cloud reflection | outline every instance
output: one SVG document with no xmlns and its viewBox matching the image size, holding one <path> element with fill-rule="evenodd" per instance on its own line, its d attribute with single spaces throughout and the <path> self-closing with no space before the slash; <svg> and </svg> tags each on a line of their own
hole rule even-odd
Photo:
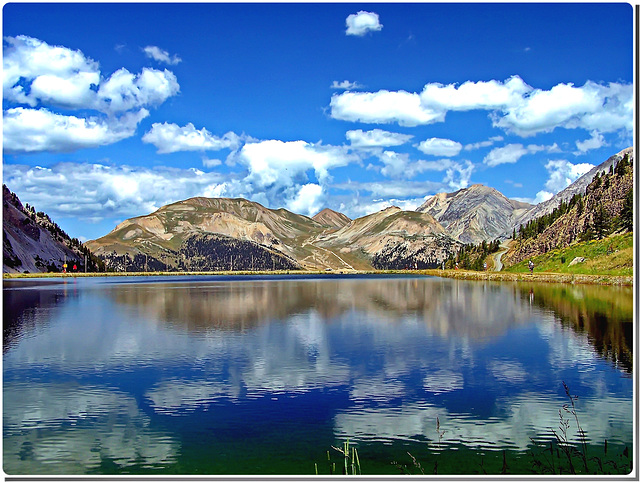
<svg viewBox="0 0 640 482">
<path fill-rule="evenodd" d="M 426 278 L 387 278 L 327 280 L 272 280 L 123 283 L 100 284 L 97 289 L 78 289 L 77 295 L 30 308 L 29 336 L 16 336 L 4 355 L 5 395 L 5 470 L 17 473 L 90 473 L 107 459 L 121 467 L 143 466 L 156 467 L 174 463 L 181 447 L 175 438 L 153 428 L 158 418 L 171 425 L 167 416 L 179 416 L 172 423 L 193 422 L 206 410 L 208 423 L 217 424 L 216 404 L 243 407 L 243 422 L 251 425 L 265 416 L 259 407 L 277 408 L 281 394 L 295 407 L 298 401 L 326 407 L 335 437 L 363 440 L 437 442 L 436 417 L 448 435 L 443 443 L 463 443 L 477 448 L 526 448 L 530 438 L 558 427 L 558 410 L 565 401 L 555 390 L 566 373 L 573 376 L 572 389 L 580 394 L 580 413 L 589 437 L 629 442 L 632 423 L 631 402 L 618 374 L 606 369 L 588 334 L 557 318 L 548 301 L 542 308 L 529 302 L 529 291 L 510 284 L 468 283 Z M 86 385 L 17 381 L 37 369 L 40 379 L 81 379 Z M 123 379 L 136 381 L 136 396 L 115 388 Z M 535 292 L 535 300 L 545 300 L 545 292 Z"/>
<path fill-rule="evenodd" d="M 161 468 L 175 462 L 180 444 L 169 435 L 150 428 L 150 418 L 141 411 L 132 397 L 120 391 L 96 386 L 79 386 L 74 384 L 5 382 L 3 396 L 3 468 L 7 474 L 82 474 L 98 469 L 106 459 L 120 468 L 136 466 Z"/>
<path fill-rule="evenodd" d="M 335 437 L 356 441 L 372 441 L 401 440 L 406 441 L 425 440 L 430 448 L 437 449 L 439 441 L 443 446 L 462 444 L 475 449 L 496 450 L 511 449 L 526 450 L 531 443 L 531 438 L 550 438 L 552 429 L 559 431 L 558 409 L 563 405 L 555 399 L 531 392 L 527 392 L 511 397 L 506 397 L 499 402 L 499 408 L 506 413 L 501 417 L 480 418 L 467 414 L 456 413 L 444 407 L 424 402 L 406 404 L 400 407 L 381 407 L 365 410 L 357 408 L 339 411 L 335 418 Z M 581 425 L 587 436 L 587 442 L 594 441 L 601 443 L 606 439 L 611 443 L 628 443 L 632 436 L 633 415 L 626 400 L 610 396 L 595 399 L 581 400 L 578 408 Z M 574 424 L 569 427 L 569 439 L 578 442 L 579 438 Z M 445 436 L 440 441 L 436 426 L 436 419 L 440 420 L 440 432 L 445 431 Z"/>
</svg>

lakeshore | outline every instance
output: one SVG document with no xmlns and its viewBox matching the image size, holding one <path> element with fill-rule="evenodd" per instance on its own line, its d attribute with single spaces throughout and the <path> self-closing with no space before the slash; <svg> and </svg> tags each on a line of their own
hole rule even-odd
<svg viewBox="0 0 640 482">
<path fill-rule="evenodd" d="M 487 271 L 451 270 L 429 269 L 425 270 L 334 270 L 330 271 L 310 270 L 250 271 L 221 271 L 199 272 L 104 272 L 82 273 L 3 273 L 3 279 L 38 278 L 64 278 L 130 276 L 267 276 L 271 275 L 275 276 L 338 275 L 421 275 L 480 281 L 504 282 L 530 282 L 576 284 L 589 284 L 633 286 L 633 276 L 603 274 L 599 275 L 556 273 L 549 272 L 529 273 L 514 273 Z"/>
</svg>

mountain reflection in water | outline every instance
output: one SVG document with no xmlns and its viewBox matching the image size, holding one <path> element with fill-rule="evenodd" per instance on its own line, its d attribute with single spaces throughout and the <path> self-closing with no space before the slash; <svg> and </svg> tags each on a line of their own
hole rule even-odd
<svg viewBox="0 0 640 482">
<path fill-rule="evenodd" d="M 513 326 L 530 321 L 532 309 L 547 316 L 557 317 L 577 332 L 587 334 L 590 342 L 602 356 L 618 363 L 629 373 L 632 368 L 632 337 L 633 301 L 632 288 L 612 286 L 474 282 L 466 283 L 463 290 L 459 282 L 443 279 L 390 278 L 386 279 L 326 279 L 295 283 L 285 280 L 263 282 L 249 281 L 225 282 L 165 283 L 150 286 L 140 285 L 134 290 L 129 286 L 107 291 L 117 303 L 138 307 L 147 317 L 163 321 L 174 328 L 197 332 L 216 330 L 242 331 L 272 320 L 283 320 L 293 315 L 313 311 L 326 320 L 334 319 L 349 311 L 358 311 L 375 316 L 381 314 L 390 322 L 412 317 L 427 325 L 432 333 L 442 336 L 463 336 L 478 340 L 498 335 Z"/>
<path fill-rule="evenodd" d="M 536 284 L 518 283 L 522 299 L 533 299 L 535 305 L 550 311 L 566 325 L 577 332 L 586 334 L 591 345 L 595 347 L 600 355 L 618 364 L 627 372 L 632 373 L 633 359 L 633 288 L 628 286 L 573 285 L 555 284 Z"/>
<path fill-rule="evenodd" d="M 513 325 L 526 321 L 530 316 L 530 307 L 514 296 L 513 290 L 496 285 L 470 285 L 461 290 L 459 284 L 439 279 L 420 280 L 416 279 L 391 278 L 387 279 L 364 279 L 318 280 L 292 283 L 288 281 L 219 283 L 194 283 L 187 285 L 168 283 L 157 286 L 110 290 L 109 295 L 118 303 L 138 307 L 146 317 L 162 320 L 177 329 L 199 332 L 218 330 L 241 331 L 274 320 L 284 320 L 296 314 L 312 311 L 329 321 L 349 312 L 356 311 L 374 316 L 383 314 L 385 320 L 392 322 L 412 317 L 426 324 L 432 332 L 441 335 L 462 335 L 477 339 L 498 334 Z"/>
<path fill-rule="evenodd" d="M 580 397 L 579 412 L 589 445 L 608 440 L 610 450 L 620 450 L 632 441 L 632 289 L 609 287 L 477 282 L 410 276 L 235 277 L 84 279 L 57 281 L 9 281 L 4 284 L 3 423 L 3 468 L 11 474 L 101 473 L 188 474 L 309 474 L 337 439 L 356 442 L 363 465 L 376 473 L 395 473 L 391 462 L 412 453 L 455 446 L 500 454 L 502 450 L 526 451 L 533 437 L 545 439 L 558 425 L 558 410 L 567 400 L 561 385 L 565 380 Z M 435 429 L 437 419 L 448 435 L 441 442 Z"/>
</svg>

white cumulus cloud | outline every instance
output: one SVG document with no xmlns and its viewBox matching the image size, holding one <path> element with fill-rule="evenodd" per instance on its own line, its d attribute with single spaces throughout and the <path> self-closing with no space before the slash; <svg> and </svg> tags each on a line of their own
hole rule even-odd
<svg viewBox="0 0 640 482">
<path fill-rule="evenodd" d="M 249 171 L 248 180 L 257 186 L 266 187 L 274 185 L 285 186 L 290 186 L 294 184 L 294 180 L 303 178 L 307 170 L 313 170 L 317 179 L 322 183 L 329 179 L 329 170 L 333 168 L 343 166 L 354 160 L 355 156 L 349 156 L 344 148 L 308 143 L 300 140 L 287 142 L 276 140 L 266 140 L 261 142 L 245 143 L 238 153 L 236 161 L 248 167 Z"/>
<path fill-rule="evenodd" d="M 564 189 L 595 167 L 594 165 L 587 163 L 572 164 L 566 160 L 558 159 L 560 160 L 549 160 L 545 166 L 549 176 L 544 185 L 545 189 L 538 191 L 533 202 L 535 204 L 546 201 Z"/>
<path fill-rule="evenodd" d="M 373 12 L 360 11 L 356 14 L 352 14 L 347 17 L 346 22 L 347 27 L 346 31 L 346 35 L 363 36 L 369 32 L 381 31 L 383 26 L 380 22 L 378 14 Z"/>
<path fill-rule="evenodd" d="M 420 96 L 422 101 L 425 106 L 435 109 L 463 111 L 478 109 L 490 110 L 503 108 L 519 103 L 523 96 L 532 90 L 520 77 L 514 76 L 504 82 L 493 80 L 485 82 L 481 81 L 476 82 L 468 81 L 460 85 L 452 84 L 445 85 L 438 83 L 426 84 Z"/>
<path fill-rule="evenodd" d="M 597 149 L 606 145 L 607 145 L 603 135 L 597 131 L 592 131 L 590 138 L 583 141 L 576 141 L 577 151 L 573 154 L 578 155 L 583 154 L 591 150 Z"/>
<path fill-rule="evenodd" d="M 223 173 L 218 170 L 185 169 L 162 167 L 148 168 L 124 165 L 120 166 L 82 163 L 63 163 L 48 167 L 33 167 L 8 163 L 3 166 L 3 181 L 26 202 L 45 207 L 52 216 L 67 217 L 71 216 L 90 221 L 97 221 L 116 217 L 121 219 L 154 211 L 163 205 L 196 196 L 215 197 L 245 197 L 272 208 L 286 207 L 301 212 L 312 214 L 324 206 L 331 169 L 359 160 L 358 156 L 350 154 L 347 148 L 303 142 L 262 141 L 245 144 L 240 150 L 230 153 L 237 166 L 246 168 L 245 172 Z M 222 162 L 215 159 L 203 159 L 203 167 L 214 167 Z"/>
<path fill-rule="evenodd" d="M 419 150 L 428 155 L 452 157 L 458 155 L 462 149 L 462 144 L 449 139 L 435 138 L 431 138 L 419 143 L 417 147 Z"/>
<path fill-rule="evenodd" d="M 36 109 L 18 107 L 5 110 L 3 117 L 3 150 L 8 153 L 61 152 L 69 152 L 84 148 L 92 148 L 113 143 L 132 136 L 135 132 L 138 123 L 150 114 L 145 109 L 125 114 L 116 120 L 107 118 L 93 117 L 86 118 L 56 114 L 44 108 Z"/>
<path fill-rule="evenodd" d="M 10 101 L 35 107 L 40 99 L 54 104 L 72 108 L 91 105 L 93 101 L 92 85 L 97 85 L 100 81 L 99 64 L 93 60 L 85 57 L 82 52 L 59 46 L 51 46 L 40 40 L 22 35 L 15 37 L 5 37 L 3 49 L 3 97 Z"/>
<path fill-rule="evenodd" d="M 382 90 L 377 92 L 348 92 L 333 95 L 331 101 L 331 116 L 336 119 L 356 122 L 385 124 L 394 122 L 404 126 L 414 126 L 444 121 L 445 112 L 424 108 L 418 94 L 404 91 L 392 91 Z"/>
<path fill-rule="evenodd" d="M 288 204 L 288 209 L 293 212 L 306 215 L 311 216 L 319 212 L 325 206 L 325 195 L 322 186 L 312 183 L 308 183 L 301 186 L 293 199 Z"/>
<path fill-rule="evenodd" d="M 407 126 L 415 126 L 444 121 L 448 111 L 487 110 L 493 126 L 523 137 L 552 131 L 556 128 L 579 129 L 604 133 L 620 131 L 624 134 L 630 133 L 633 123 L 633 85 L 620 83 L 601 84 L 588 80 L 581 88 L 569 83 L 557 84 L 548 90 L 538 89 L 528 85 L 519 76 L 513 76 L 503 82 L 495 80 L 443 85 L 439 83 L 427 83 L 420 93 L 383 90 L 375 92 L 347 92 L 334 95 L 331 100 L 331 116 L 337 119 L 355 122 L 376 123 L 396 123 Z"/>
<path fill-rule="evenodd" d="M 576 87 L 572 84 L 559 84 L 546 91 L 538 89 L 531 91 L 518 102 L 510 105 L 500 114 L 493 112 L 492 119 L 494 125 L 521 136 L 529 136 L 542 132 L 552 132 L 556 127 L 575 128 L 605 132 L 613 132 L 618 130 L 631 131 L 633 109 L 632 102 L 634 86 L 614 83 L 607 85 L 601 85 L 588 80 L 583 87 Z"/>
<path fill-rule="evenodd" d="M 164 63 L 171 65 L 175 65 L 181 62 L 183 60 L 177 55 L 171 56 L 167 51 L 160 48 L 156 46 L 148 46 L 143 49 L 147 57 L 151 58 L 159 62 Z"/>
<path fill-rule="evenodd" d="M 589 163 L 585 163 L 573 164 L 565 160 L 549 160 L 545 166 L 549 174 L 549 178 L 545 183 L 545 188 L 555 194 L 567 187 L 581 176 L 585 174 L 595 167 L 595 166 Z"/>
<path fill-rule="evenodd" d="M 457 190 L 468 186 L 471 175 L 475 168 L 474 164 L 469 161 L 456 162 L 446 158 L 435 161 L 415 160 L 411 160 L 409 154 L 390 151 L 384 151 L 378 157 L 384 166 L 380 169 L 380 173 L 387 177 L 395 179 L 411 179 L 421 173 L 429 171 L 434 171 L 445 172 L 445 176 L 440 184 L 445 189 L 452 189 Z"/>
<path fill-rule="evenodd" d="M 491 167 L 507 163 L 515 163 L 523 156 L 529 152 L 522 144 L 508 144 L 506 146 L 495 148 L 489 152 L 482 162 Z"/>
<path fill-rule="evenodd" d="M 384 151 L 379 157 L 384 165 L 380 172 L 385 176 L 395 178 L 413 178 L 420 170 L 416 163 L 411 161 L 408 154 L 404 153 L 399 153 L 391 151 Z"/>
<path fill-rule="evenodd" d="M 96 108 L 105 112 L 119 112 L 136 109 L 145 106 L 157 106 L 179 92 L 179 85 L 175 76 L 172 72 L 167 70 L 161 71 L 144 67 L 140 74 L 134 74 L 122 67 L 100 85 L 97 95 L 97 101 Z"/>
<path fill-rule="evenodd" d="M 162 71 L 144 68 L 140 74 L 134 74 L 123 68 L 116 71 L 109 77 L 103 80 L 97 62 L 84 56 L 82 52 L 59 46 L 52 46 L 38 39 L 25 36 L 6 37 L 3 52 L 3 97 L 12 102 L 34 106 L 41 104 L 49 106 L 79 109 L 92 109 L 108 113 L 115 113 L 158 105 L 179 91 L 179 85 L 174 74 L 166 69 Z"/>
<path fill-rule="evenodd" d="M 138 122 L 149 115 L 148 108 L 157 106 L 179 92 L 179 85 L 173 72 L 145 68 L 138 75 L 121 68 L 105 79 L 102 75 L 97 62 L 87 57 L 80 51 L 61 46 L 52 46 L 41 40 L 27 36 L 5 37 L 3 48 L 3 98 L 11 104 L 5 109 L 4 148 L 5 152 L 67 152 L 78 148 L 93 147 L 113 143 L 133 135 Z M 57 108 L 80 110 L 81 114 L 71 115 L 53 112 Z M 27 105 L 30 109 L 15 104 Z"/>
<path fill-rule="evenodd" d="M 193 124 L 189 123 L 185 126 L 181 127 L 176 124 L 166 123 L 154 123 L 151 129 L 142 137 L 142 141 L 148 143 L 153 144 L 161 154 L 183 151 L 196 151 L 219 150 L 227 148 L 234 149 L 239 146 L 240 138 L 235 133 L 231 132 L 226 133 L 223 137 L 217 137 L 204 128 L 197 130 Z"/>
<path fill-rule="evenodd" d="M 184 169 L 165 167 L 159 167 L 152 169 L 122 165 L 118 166 L 86 163 L 59 163 L 48 168 L 11 164 L 4 164 L 3 169 L 4 181 L 11 189 L 33 205 L 46 207 L 47 213 L 54 217 L 63 217 L 72 216 L 93 221 L 115 216 L 126 217 L 153 212 L 163 205 L 196 196 L 219 195 L 226 194 L 232 187 L 220 174 L 213 172 L 204 172 L 197 169 Z"/>
<path fill-rule="evenodd" d="M 465 161 L 452 163 L 452 165 L 447 167 L 446 171 L 446 175 L 443 181 L 451 190 L 457 190 L 465 188 L 469 186 L 471 176 L 476 166 L 470 161 L 466 160 Z"/>
<path fill-rule="evenodd" d="M 526 147 L 522 144 L 509 144 L 505 146 L 492 149 L 482 161 L 491 168 L 502 164 L 511 163 L 516 163 L 522 156 L 539 152 L 557 153 L 561 151 L 555 142 L 553 145 L 549 146 L 529 144 Z"/>
</svg>

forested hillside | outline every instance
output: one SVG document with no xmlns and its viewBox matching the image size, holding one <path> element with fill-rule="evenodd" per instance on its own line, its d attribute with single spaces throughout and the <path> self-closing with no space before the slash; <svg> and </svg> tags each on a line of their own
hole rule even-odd
<svg viewBox="0 0 640 482">
<path fill-rule="evenodd" d="M 575 242 L 601 239 L 611 234 L 633 230 L 633 155 L 631 151 L 615 164 L 611 165 L 608 171 L 596 175 L 587 187 L 584 195 L 576 194 L 567 202 L 563 202 L 550 213 L 532 220 L 513 232 L 514 246 L 502 259 L 506 266 L 513 265 L 525 259 L 545 253 L 553 249 L 566 247 Z"/>
</svg>

